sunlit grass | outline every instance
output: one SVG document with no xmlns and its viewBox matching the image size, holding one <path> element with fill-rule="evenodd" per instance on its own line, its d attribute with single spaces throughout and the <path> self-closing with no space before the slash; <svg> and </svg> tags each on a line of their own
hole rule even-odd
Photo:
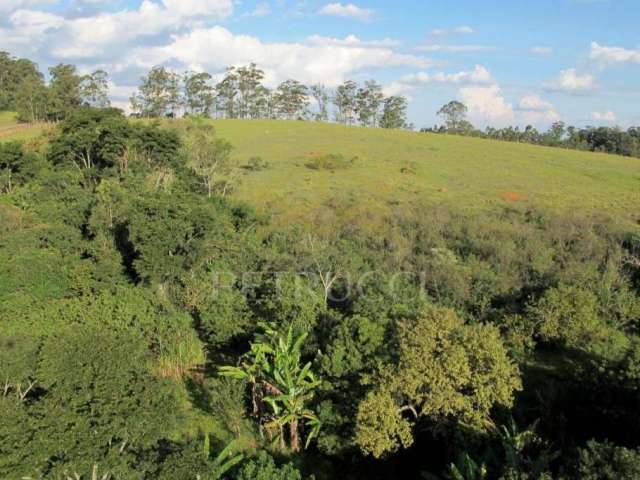
<svg viewBox="0 0 640 480">
<path fill-rule="evenodd" d="M 638 214 L 640 203 L 640 159 L 455 136 L 350 127 L 328 124 L 288 121 L 267 121 L 213 120 L 218 135 L 231 141 L 235 147 L 234 155 L 240 164 L 246 164 L 251 156 L 261 156 L 271 167 L 258 171 L 247 170 L 233 196 L 253 204 L 261 211 L 272 213 L 275 223 L 281 225 L 324 217 L 330 222 L 339 207 L 341 216 L 350 216 L 357 220 L 375 223 L 384 215 L 417 203 L 455 205 L 464 209 L 479 210 L 504 205 L 562 210 L 576 209 L 618 215 L 631 219 Z M 309 158 L 328 154 L 339 154 L 347 158 L 359 157 L 348 169 L 309 169 Z"/>
</svg>

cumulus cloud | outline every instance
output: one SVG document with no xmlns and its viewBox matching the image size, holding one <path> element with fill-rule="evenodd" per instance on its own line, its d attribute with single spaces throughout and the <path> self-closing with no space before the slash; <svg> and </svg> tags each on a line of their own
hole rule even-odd
<svg viewBox="0 0 640 480">
<path fill-rule="evenodd" d="M 111 13 L 99 13 L 94 15 L 75 18 L 68 18 L 41 11 L 21 9 L 12 13 L 9 19 L 11 28 L 0 33 L 0 41 L 9 36 L 14 44 L 26 43 L 35 48 L 39 46 L 57 59 L 74 60 L 90 59 L 95 62 L 109 57 L 116 58 L 135 40 L 145 37 L 150 37 L 174 31 L 193 24 L 197 18 L 205 17 L 210 21 L 225 19 L 233 12 L 233 0 L 165 0 L 161 3 L 144 0 L 137 9 L 126 9 Z"/>
<path fill-rule="evenodd" d="M 552 103 L 544 100 L 537 95 L 526 95 L 521 98 L 515 111 L 516 118 L 519 123 L 535 124 L 550 123 L 560 120 L 560 116 Z"/>
<path fill-rule="evenodd" d="M 463 103 L 468 107 L 469 115 L 474 119 L 482 121 L 487 121 L 497 125 L 502 125 L 510 123 L 515 120 L 515 115 L 513 107 L 511 103 L 507 102 L 501 94 L 499 85 L 494 84 L 487 86 L 472 86 L 461 88 L 459 92 L 459 96 Z"/>
<path fill-rule="evenodd" d="M 373 10 L 359 7 L 353 4 L 331 3 L 324 6 L 319 10 L 319 14 L 323 15 L 354 18 L 363 21 L 370 20 L 373 14 Z"/>
<path fill-rule="evenodd" d="M 591 91 L 595 88 L 595 79 L 593 75 L 589 74 L 579 74 L 575 68 L 569 68 L 571 69 L 562 70 L 558 76 L 544 85 L 547 90 L 554 91 L 559 91 L 573 93 L 583 93 Z"/>
<path fill-rule="evenodd" d="M 304 82 L 316 82 L 321 81 L 327 85 L 337 85 L 350 75 L 361 70 L 401 66 L 423 68 L 429 65 L 426 60 L 418 56 L 398 53 L 390 47 L 382 46 L 363 45 L 353 37 L 345 43 L 337 42 L 333 44 L 293 43 L 265 43 L 256 37 L 245 35 L 235 35 L 224 27 L 198 28 L 184 34 L 174 35 L 170 43 L 161 47 L 133 49 L 127 56 L 128 65 L 123 65 L 122 68 L 136 66 L 142 68 L 148 68 L 157 64 L 173 61 L 196 70 L 206 70 L 215 72 L 229 65 L 240 65 L 255 61 L 265 70 L 267 83 L 273 84 L 288 78 L 295 78 Z"/>
<path fill-rule="evenodd" d="M 473 70 L 450 73 L 439 72 L 432 74 L 423 71 L 417 73 L 405 75 L 397 81 L 391 83 L 384 88 L 385 95 L 393 95 L 404 94 L 430 83 L 452 84 L 457 85 L 463 84 L 466 85 L 476 85 L 491 84 L 495 83 L 489 71 L 483 65 L 476 65 Z"/>
<path fill-rule="evenodd" d="M 592 112 L 591 116 L 592 120 L 606 122 L 614 122 L 618 119 L 617 118 L 614 112 L 610 111 L 607 111 L 603 112 Z"/>
<path fill-rule="evenodd" d="M 8 13 L 19 9 L 37 7 L 55 3 L 56 0 L 0 0 L 0 13 Z"/>
<path fill-rule="evenodd" d="M 536 111 L 541 111 L 553 109 L 553 105 L 549 102 L 542 100 L 539 96 L 535 95 L 528 95 L 521 98 L 519 104 L 519 108 L 523 110 Z"/>
<path fill-rule="evenodd" d="M 640 49 L 628 49 L 620 47 L 613 47 L 601 46 L 596 42 L 592 42 L 591 47 L 590 58 L 595 61 L 604 65 L 629 63 L 640 64 Z"/>
</svg>

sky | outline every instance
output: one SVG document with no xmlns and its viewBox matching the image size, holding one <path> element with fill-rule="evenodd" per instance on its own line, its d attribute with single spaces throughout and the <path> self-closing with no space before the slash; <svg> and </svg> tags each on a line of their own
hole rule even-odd
<svg viewBox="0 0 640 480">
<path fill-rule="evenodd" d="M 438 124 L 437 110 L 450 100 L 460 100 L 468 106 L 470 119 L 477 127 L 533 124 L 541 129 L 558 120 L 578 126 L 593 125 L 622 126 L 640 125 L 640 0 L 357 0 L 342 2 L 319 0 L 0 0 L 0 50 L 36 61 L 43 71 L 56 63 L 74 63 L 83 74 L 101 68 L 110 73 L 112 104 L 125 108 L 141 76 L 157 64 L 180 70 L 207 71 L 219 79 L 227 66 L 257 63 L 266 73 L 266 84 L 272 87 L 289 78 L 334 87 L 345 80 L 378 80 L 387 95 L 405 95 L 409 100 L 409 119 L 417 128 Z"/>
</svg>

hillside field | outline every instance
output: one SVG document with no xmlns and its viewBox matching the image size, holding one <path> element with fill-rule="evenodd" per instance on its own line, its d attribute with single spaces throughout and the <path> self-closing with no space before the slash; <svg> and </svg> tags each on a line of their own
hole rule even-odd
<svg viewBox="0 0 640 480">
<path fill-rule="evenodd" d="M 245 173 L 234 195 L 272 214 L 278 225 L 326 215 L 324 206 L 349 205 L 353 217 L 371 216 L 373 212 L 389 212 L 417 202 L 454 205 L 466 209 L 484 209 L 502 205 L 530 206 L 547 209 L 606 213 L 634 220 L 640 205 L 640 162 L 633 158 L 455 136 L 361 128 L 308 122 L 244 120 L 212 120 L 217 135 L 232 142 L 236 159 L 243 166 L 252 156 L 259 156 L 270 165 L 266 169 Z M 329 154 L 341 154 L 348 160 L 357 156 L 353 163 L 338 169 L 311 169 L 308 165 L 314 159 Z"/>
<path fill-rule="evenodd" d="M 607 214 L 636 223 L 640 209 L 640 161 L 635 158 L 457 136 L 354 127 L 323 123 L 269 120 L 212 120 L 217 136 L 229 140 L 234 148 L 233 155 L 238 164 L 244 167 L 234 197 L 256 206 L 261 212 L 271 214 L 274 225 L 313 221 L 323 223 L 335 221 L 335 212 L 341 210 L 341 220 L 354 219 L 360 224 L 379 221 L 397 209 L 416 204 L 453 206 L 469 211 L 489 209 L 497 206 L 530 207 L 556 211 L 579 210 L 584 213 Z M 0 141 L 25 140 L 37 137 L 43 130 L 40 125 L 19 127 L 12 112 L 0 112 Z M 309 166 L 315 159 L 340 154 L 346 161 L 343 167 L 314 169 Z M 251 157 L 259 157 L 269 165 L 255 172 L 246 168 Z"/>
</svg>

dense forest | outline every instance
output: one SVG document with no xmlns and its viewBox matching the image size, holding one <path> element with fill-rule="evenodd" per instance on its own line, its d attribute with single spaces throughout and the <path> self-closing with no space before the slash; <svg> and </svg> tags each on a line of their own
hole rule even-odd
<svg viewBox="0 0 640 480">
<path fill-rule="evenodd" d="M 372 229 L 350 214 L 350 203 L 327 204 L 332 220 L 276 227 L 259 206 L 239 203 L 232 196 L 234 181 L 228 167 L 233 147 L 203 118 L 130 119 L 101 100 L 99 73 L 83 78 L 61 65 L 47 87 L 35 74 L 57 126 L 36 140 L 0 144 L 0 479 L 257 479 L 261 480 L 418 478 L 450 480 L 627 479 L 640 478 L 640 236 L 636 220 L 575 209 L 549 211 L 522 203 L 473 212 L 449 204 L 419 203 L 399 208 Z M 4 105 L 19 106 L 25 89 L 3 89 Z M 241 167 L 247 176 L 267 166 L 258 157 L 245 159 Z M 69 78 L 79 89 L 67 97 Z M 34 65 L 17 61 L 28 72 Z"/>
</svg>

